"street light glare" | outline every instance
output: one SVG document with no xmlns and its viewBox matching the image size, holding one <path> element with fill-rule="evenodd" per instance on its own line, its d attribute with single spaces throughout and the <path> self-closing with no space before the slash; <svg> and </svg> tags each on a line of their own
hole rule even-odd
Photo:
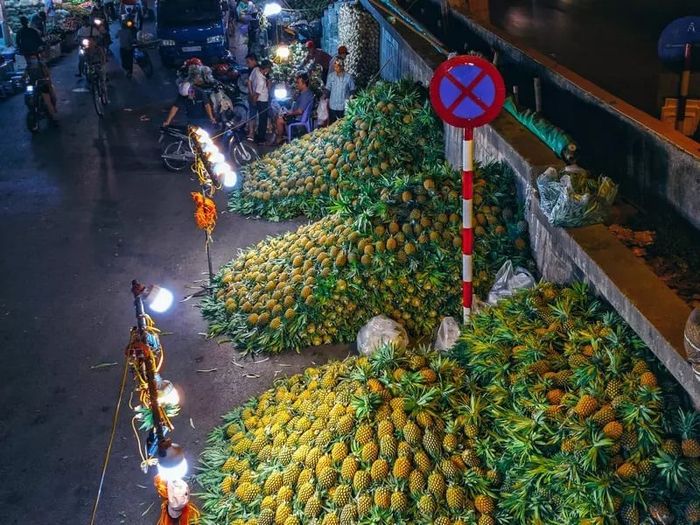
<svg viewBox="0 0 700 525">
<path fill-rule="evenodd" d="M 174 298 L 173 294 L 167 289 L 154 285 L 148 294 L 147 299 L 148 308 L 157 313 L 162 313 L 168 310 L 172 306 Z"/>
<path fill-rule="evenodd" d="M 264 5 L 263 15 L 266 17 L 277 16 L 283 10 L 280 4 L 275 2 L 271 2 Z"/>
</svg>

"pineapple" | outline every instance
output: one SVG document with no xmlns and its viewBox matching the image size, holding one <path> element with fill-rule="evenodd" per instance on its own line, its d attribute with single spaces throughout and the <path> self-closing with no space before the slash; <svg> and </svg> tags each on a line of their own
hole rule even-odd
<svg viewBox="0 0 700 525">
<path fill-rule="evenodd" d="M 232 490 L 232 488 L 235 482 L 233 476 L 227 476 L 221 481 L 220 488 L 220 489 L 223 494 L 229 494 Z"/>
<path fill-rule="evenodd" d="M 496 523 L 495 519 L 491 516 L 486 514 L 481 514 L 483 515 L 480 515 L 478 520 L 477 525 L 495 525 Z"/>
<path fill-rule="evenodd" d="M 418 450 L 414 455 L 414 461 L 416 466 L 422 473 L 427 475 L 432 469 L 432 463 L 428 455 L 422 450 Z"/>
<path fill-rule="evenodd" d="M 297 501 L 302 504 L 306 504 L 310 498 L 314 495 L 315 489 L 312 484 L 307 482 L 300 486 L 297 491 Z"/>
<path fill-rule="evenodd" d="M 418 470 L 415 470 L 410 473 L 409 478 L 409 488 L 410 492 L 414 495 L 418 495 L 424 492 L 426 486 L 426 482 L 425 477 L 422 472 Z"/>
<path fill-rule="evenodd" d="M 361 494 L 357 499 L 357 512 L 359 517 L 363 517 L 370 513 L 372 509 L 373 502 L 373 498 L 368 494 Z"/>
<path fill-rule="evenodd" d="M 438 471 L 434 471 L 428 476 L 427 483 L 428 490 L 437 500 L 441 500 L 444 496 L 446 488 L 446 484 L 444 476 Z"/>
<path fill-rule="evenodd" d="M 386 435 L 380 439 L 380 455 L 385 458 L 389 460 L 393 460 L 396 456 L 397 452 L 397 443 L 396 438 L 392 435 Z"/>
<path fill-rule="evenodd" d="M 450 484 L 446 491 L 446 499 L 448 507 L 452 511 L 460 511 L 464 510 L 466 498 L 466 493 L 462 487 Z"/>
<path fill-rule="evenodd" d="M 624 525 L 639 525 L 640 521 L 639 511 L 635 505 L 628 504 L 623 506 L 620 512 L 621 520 Z"/>
<path fill-rule="evenodd" d="M 352 525 L 357 518 L 357 510 L 355 504 L 347 504 L 341 509 L 340 520 L 340 525 Z"/>
<path fill-rule="evenodd" d="M 349 503 L 352 497 L 352 486 L 345 484 L 337 486 L 335 492 L 333 496 L 333 500 L 336 506 L 340 508 L 344 506 Z"/>
<path fill-rule="evenodd" d="M 388 476 L 390 470 L 388 462 L 385 459 L 381 458 L 375 461 L 372 465 L 370 473 L 373 481 L 380 481 L 384 479 Z"/>
<path fill-rule="evenodd" d="M 700 504 L 696 502 L 690 502 L 685 506 L 684 513 L 685 519 L 691 524 L 700 523 Z"/>
<path fill-rule="evenodd" d="M 347 456 L 343 461 L 341 469 L 341 477 L 342 479 L 351 481 L 354 477 L 359 468 L 357 460 L 354 456 Z"/>
<path fill-rule="evenodd" d="M 235 492 L 236 497 L 241 501 L 246 504 L 250 504 L 260 495 L 261 491 L 260 487 L 253 483 L 248 482 L 244 482 L 239 484 Z"/>
<path fill-rule="evenodd" d="M 598 403 L 596 399 L 588 394 L 584 394 L 579 400 L 574 409 L 574 412 L 582 418 L 586 418 L 593 414 L 598 408 Z"/>
<path fill-rule="evenodd" d="M 395 490 L 391 496 L 391 502 L 390 506 L 392 511 L 398 514 L 404 514 L 408 512 L 409 508 L 409 499 L 407 495 L 403 492 L 399 490 Z"/>
<path fill-rule="evenodd" d="M 434 430 L 429 428 L 425 430 L 423 438 L 423 445 L 426 451 L 431 457 L 436 458 L 440 457 L 442 453 L 442 440 L 439 434 Z"/>
<path fill-rule="evenodd" d="M 697 412 L 684 411 L 680 410 L 678 418 L 682 441 L 681 442 L 681 449 L 682 455 L 688 458 L 700 458 L 700 441 L 698 440 L 700 429 L 700 417 Z"/>
<path fill-rule="evenodd" d="M 274 523 L 275 514 L 274 511 L 268 508 L 269 509 L 263 509 L 260 513 L 257 520 L 257 525 L 273 525 Z"/>
<path fill-rule="evenodd" d="M 474 497 L 474 505 L 477 511 L 483 514 L 492 514 L 495 510 L 495 504 L 492 498 L 487 495 L 480 494 Z"/>
<path fill-rule="evenodd" d="M 432 495 L 428 494 L 425 494 L 418 499 L 417 505 L 418 511 L 424 516 L 428 517 L 433 515 L 436 511 L 437 507 L 434 499 Z"/>
<path fill-rule="evenodd" d="M 374 441 L 370 441 L 363 446 L 361 454 L 363 462 L 370 464 L 374 462 L 378 458 L 379 454 L 379 448 Z"/>
<path fill-rule="evenodd" d="M 321 473 L 318 479 L 318 483 L 320 487 L 324 489 L 328 489 L 333 486 L 336 481 L 337 477 L 337 471 L 329 467 L 325 467 Z"/>
<path fill-rule="evenodd" d="M 375 490 L 374 495 L 374 502 L 377 507 L 384 509 L 390 508 L 391 504 L 391 492 L 389 488 L 385 487 L 380 487 Z"/>
<path fill-rule="evenodd" d="M 619 476 L 624 479 L 632 478 L 637 476 L 638 472 L 636 467 L 633 463 L 626 462 L 619 466 L 616 471 Z"/>
<path fill-rule="evenodd" d="M 334 462 L 337 463 L 344 461 L 348 454 L 349 453 L 347 445 L 343 442 L 338 442 L 333 445 L 331 452 L 331 456 Z"/>
<path fill-rule="evenodd" d="M 371 426 L 367 424 L 361 424 L 358 428 L 355 434 L 355 439 L 360 445 L 364 445 L 373 441 L 374 437 L 373 431 Z"/>
<path fill-rule="evenodd" d="M 405 439 L 409 444 L 414 446 L 420 444 L 423 436 L 420 427 L 413 422 L 409 420 L 403 428 L 403 434 Z"/>
<path fill-rule="evenodd" d="M 380 448 L 381 446 L 381 440 L 386 437 L 393 436 L 394 430 L 394 426 L 392 422 L 387 420 L 383 420 L 378 423 L 377 430 L 377 435 L 380 440 Z"/>
<path fill-rule="evenodd" d="M 322 507 L 320 499 L 316 496 L 312 496 L 312 497 L 308 499 L 304 508 L 304 518 L 316 518 L 321 513 Z"/>
<path fill-rule="evenodd" d="M 616 440 L 620 439 L 623 434 L 624 430 L 623 425 L 617 421 L 611 421 L 603 427 L 603 432 L 606 437 L 611 439 Z"/>
<path fill-rule="evenodd" d="M 616 415 L 614 410 L 611 405 L 606 404 L 601 407 L 591 418 L 594 422 L 603 427 L 616 419 Z"/>
<path fill-rule="evenodd" d="M 355 474 L 353 478 L 353 487 L 356 494 L 359 494 L 366 490 L 370 487 L 372 480 L 370 472 L 363 470 L 358 470 Z"/>
<path fill-rule="evenodd" d="M 399 457 L 394 463 L 392 470 L 393 476 L 398 479 L 407 479 L 410 477 L 412 470 L 411 460 L 407 457 Z"/>
</svg>

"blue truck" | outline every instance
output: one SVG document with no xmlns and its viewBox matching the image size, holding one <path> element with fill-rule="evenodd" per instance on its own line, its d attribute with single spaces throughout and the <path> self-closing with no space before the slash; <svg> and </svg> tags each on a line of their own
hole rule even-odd
<svg viewBox="0 0 700 525">
<path fill-rule="evenodd" d="M 163 64 L 169 67 L 179 66 L 187 59 L 196 57 L 207 63 L 214 63 L 228 56 L 227 13 L 221 0 L 158 0 L 156 4 L 156 33 L 161 42 L 159 51 Z"/>
</svg>

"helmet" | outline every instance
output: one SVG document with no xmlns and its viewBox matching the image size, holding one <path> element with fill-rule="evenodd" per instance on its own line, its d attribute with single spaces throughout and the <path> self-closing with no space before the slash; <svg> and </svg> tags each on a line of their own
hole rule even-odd
<svg viewBox="0 0 700 525">
<path fill-rule="evenodd" d="M 230 69 L 230 65 L 225 63 L 219 63 L 221 64 L 216 64 L 213 69 L 214 70 L 214 74 L 220 76 L 225 76 L 229 73 Z"/>
<path fill-rule="evenodd" d="M 198 58 L 195 57 L 185 60 L 184 65 L 187 66 L 199 66 L 203 65 L 202 61 Z"/>
<path fill-rule="evenodd" d="M 315 44 L 314 44 L 313 40 L 308 40 L 305 44 L 305 46 L 309 49 L 313 49 L 315 48 Z"/>
<path fill-rule="evenodd" d="M 338 55 L 344 54 L 348 54 L 348 50 L 346 46 L 342 45 L 340 46 L 339 46 L 337 51 Z"/>
<path fill-rule="evenodd" d="M 186 81 L 179 85 L 179 91 L 180 95 L 185 96 L 183 97 L 189 96 L 190 90 L 192 86 L 190 82 Z"/>
</svg>

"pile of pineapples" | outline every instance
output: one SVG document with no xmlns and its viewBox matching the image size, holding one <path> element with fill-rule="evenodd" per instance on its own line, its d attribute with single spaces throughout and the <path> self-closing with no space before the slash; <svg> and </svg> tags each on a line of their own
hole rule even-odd
<svg viewBox="0 0 700 525">
<path fill-rule="evenodd" d="M 404 354 L 387 345 L 371 357 L 354 358 L 306 370 L 304 374 L 276 382 L 275 387 L 224 417 L 225 424 L 214 432 L 202 457 L 203 471 L 198 480 L 205 490 L 201 496 L 205 525 L 293 525 L 308 524 L 331 525 L 410 523 L 435 523 L 441 525 L 460 525 L 472 523 L 493 524 L 496 507 L 495 488 L 501 477 L 496 471 L 489 471 L 464 434 L 464 406 L 468 406 L 470 382 L 464 370 L 452 360 L 427 350 Z"/>
<path fill-rule="evenodd" d="M 276 382 L 274 388 L 224 417 L 225 425 L 215 430 L 202 457 L 203 521 L 209 525 L 383 524 L 398 523 L 451 525 L 530 524 L 590 525 L 605 524 L 700 524 L 700 422 L 681 389 L 662 369 L 621 319 L 579 285 L 561 290 L 545 283 L 473 316 L 450 356 L 421 348 L 405 352 L 386 346 L 371 356 L 331 363 Z"/>
<path fill-rule="evenodd" d="M 403 81 L 398 83 L 380 82 L 351 99 L 345 118 L 331 126 L 314 131 L 278 149 L 245 168 L 242 190 L 231 193 L 229 204 L 232 211 L 273 220 L 282 220 L 304 215 L 314 220 L 328 214 L 334 201 L 347 184 L 372 184 L 391 175 L 397 169 L 413 169 L 420 164 L 435 165 L 443 159 L 442 126 L 432 111 L 425 89 L 410 82 Z"/>
<path fill-rule="evenodd" d="M 239 350 L 247 353 L 298 350 L 323 344 L 353 342 L 360 327 L 375 315 L 384 314 L 404 325 L 413 337 L 432 336 L 443 315 L 459 315 L 461 299 L 461 257 L 459 175 L 443 164 L 424 168 L 417 172 L 401 171 L 368 184 L 349 181 L 333 206 L 334 213 L 288 234 L 264 241 L 244 252 L 221 270 L 214 280 L 215 294 L 202 302 L 202 313 L 208 321 L 210 336 L 226 335 Z M 476 227 L 475 288 L 483 297 L 487 292 L 493 276 L 506 258 L 523 267 L 529 264 L 528 244 L 523 236 L 525 223 L 519 218 L 512 186 L 512 173 L 502 165 L 492 164 L 477 169 L 475 186 Z"/>
<path fill-rule="evenodd" d="M 579 284 L 562 290 L 544 282 L 537 289 L 522 293 L 472 318 L 453 353 L 482 393 L 469 399 L 475 445 L 487 467 L 503 473 L 505 479 L 499 490 L 497 519 L 500 523 L 621 524 L 658 523 L 700 523 L 700 421 L 683 392 L 621 318 Z"/>
</svg>

